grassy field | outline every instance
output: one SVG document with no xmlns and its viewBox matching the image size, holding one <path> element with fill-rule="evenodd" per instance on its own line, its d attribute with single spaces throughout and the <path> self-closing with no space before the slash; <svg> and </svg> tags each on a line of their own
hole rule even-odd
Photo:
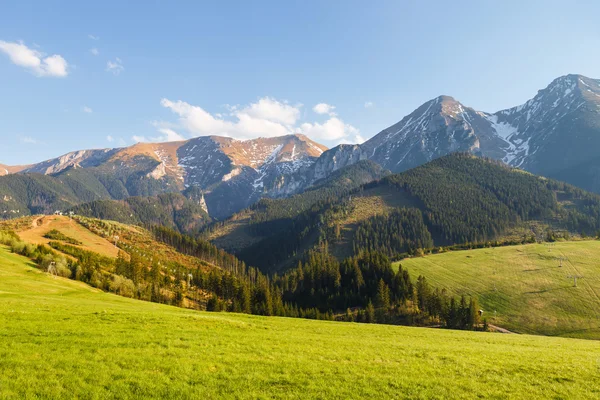
<svg viewBox="0 0 600 400">
<path fill-rule="evenodd" d="M 331 322 L 231 314 L 198 312 L 127 299 L 97 291 L 77 282 L 49 276 L 33 268 L 27 260 L 0 247 L 0 398 L 303 398 L 461 398 L 478 396 L 484 398 L 597 398 L 600 394 L 600 342 L 583 340 Z"/>
<path fill-rule="evenodd" d="M 553 244 L 535 244 L 451 252 L 442 254 L 404 260 L 400 263 L 414 276 L 424 275 L 432 285 L 447 289 L 454 294 L 477 296 L 481 306 L 490 322 L 516 332 L 561 336 L 600 339 L 600 240 L 561 242 Z M 575 286 L 571 275 L 583 276 Z M 561 268 L 560 258 L 564 259 Z"/>
</svg>

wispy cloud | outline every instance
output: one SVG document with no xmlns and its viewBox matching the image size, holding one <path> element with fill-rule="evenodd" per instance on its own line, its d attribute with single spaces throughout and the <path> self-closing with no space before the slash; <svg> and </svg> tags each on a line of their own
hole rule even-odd
<svg viewBox="0 0 600 400">
<path fill-rule="evenodd" d="M 64 77 L 68 75 L 68 62 L 61 56 L 56 54 L 48 56 L 37 50 L 28 47 L 22 42 L 12 42 L 0 41 L 0 51 L 5 53 L 15 65 L 25 68 L 38 77 Z"/>
<path fill-rule="evenodd" d="M 92 55 L 97 56 L 100 54 L 99 50 L 96 48 L 92 48 L 89 50 Z"/>
<path fill-rule="evenodd" d="M 39 142 L 37 139 L 27 136 L 22 136 L 21 138 L 20 136 L 20 141 L 25 144 L 39 144 Z"/>
<path fill-rule="evenodd" d="M 91 34 L 88 34 L 88 38 L 92 40 L 95 40 L 96 41 L 100 39 L 99 37 Z"/>
<path fill-rule="evenodd" d="M 86 113 L 92 113 L 93 111 L 90 107 L 86 106 L 83 106 L 82 109 L 83 112 Z"/>
<path fill-rule="evenodd" d="M 106 138 L 107 142 L 111 143 L 115 143 L 115 142 L 120 146 L 124 146 L 127 144 L 125 140 L 121 137 L 119 137 L 117 138 L 111 135 L 107 135 Z"/>
<path fill-rule="evenodd" d="M 370 101 L 368 101 L 364 103 L 364 107 L 367 108 L 372 108 L 374 105 L 374 103 Z"/>
<path fill-rule="evenodd" d="M 132 138 L 133 142 L 138 143 L 143 142 L 147 142 L 149 141 L 146 137 L 138 135 L 133 135 Z"/>
<path fill-rule="evenodd" d="M 358 129 L 346 123 L 333 112 L 334 106 L 322 103 L 316 105 L 312 109 L 319 114 L 328 114 L 328 118 L 324 123 L 312 122 L 300 123 L 301 109 L 302 105 L 293 106 L 284 101 L 280 101 L 268 96 L 246 106 L 226 106 L 229 112 L 225 115 L 218 113 L 212 114 L 202 108 L 180 100 L 174 101 L 164 98 L 160 101 L 162 106 L 169 109 L 177 115 L 179 120 L 175 123 L 163 122 L 156 122 L 155 125 L 164 136 L 166 127 L 181 137 L 174 129 L 187 131 L 190 136 L 218 135 L 242 139 L 279 136 L 296 133 L 304 134 L 314 139 L 323 140 L 338 143 L 344 140 L 355 141 L 359 135 Z"/>
<path fill-rule="evenodd" d="M 108 61 L 107 64 L 106 71 L 109 72 L 113 73 L 115 76 L 120 74 L 123 70 L 124 72 L 124 67 L 121 59 L 117 57 L 114 61 Z"/>
</svg>

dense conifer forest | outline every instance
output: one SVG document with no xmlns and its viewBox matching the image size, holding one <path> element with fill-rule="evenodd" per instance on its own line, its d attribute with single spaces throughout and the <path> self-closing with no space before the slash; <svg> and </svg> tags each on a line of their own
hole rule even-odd
<svg viewBox="0 0 600 400">
<path fill-rule="evenodd" d="M 178 193 L 167 193 L 149 197 L 129 197 L 124 200 L 100 200 L 79 205 L 68 209 L 76 214 L 91 217 L 150 227 L 155 226 L 165 226 L 189 234 L 198 234 L 203 227 L 210 222 L 210 218 L 199 202 L 191 200 Z"/>
<path fill-rule="evenodd" d="M 308 251 L 325 243 L 334 246 L 340 239 L 340 230 L 355 206 L 352 200 L 371 193 L 385 192 L 396 199 L 402 199 L 409 205 L 390 210 L 382 209 L 376 215 L 349 227 L 352 231 L 352 255 L 368 249 L 380 251 L 391 257 L 397 258 L 441 247 L 457 247 L 512 243 L 524 243 L 572 233 L 588 236 L 596 235 L 600 228 L 600 197 L 567 184 L 536 176 L 507 166 L 501 163 L 467 154 L 452 154 L 403 173 L 388 176 L 355 189 L 327 196 L 320 197 L 318 201 L 307 201 L 308 193 L 281 200 L 265 200 L 253 207 L 249 224 L 252 233 L 264 239 L 237 252 L 238 257 L 266 271 L 276 271 L 291 260 L 304 258 Z M 507 233 L 529 221 L 537 221 L 546 229 L 542 232 L 530 232 L 517 239 L 504 237 Z M 288 210 L 304 210 L 293 217 Z"/>
</svg>

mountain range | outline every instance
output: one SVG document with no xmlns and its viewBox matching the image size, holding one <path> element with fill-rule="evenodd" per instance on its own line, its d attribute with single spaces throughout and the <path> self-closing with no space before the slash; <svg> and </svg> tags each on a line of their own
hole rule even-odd
<svg viewBox="0 0 600 400">
<path fill-rule="evenodd" d="M 592 79 L 579 75 L 566 75 L 555 80 L 532 99 L 519 106 L 493 113 L 482 112 L 466 106 L 449 96 L 441 96 L 427 102 L 396 124 L 382 131 L 359 147 L 360 157 L 369 159 L 394 172 L 401 172 L 452 152 L 465 151 L 502 161 L 511 166 L 522 168 L 533 173 L 563 180 L 596 192 L 600 192 L 600 158 L 597 152 L 600 145 L 600 80 Z"/>
<path fill-rule="evenodd" d="M 222 219 L 255 203 L 262 198 L 284 198 L 307 190 L 336 171 L 364 160 L 369 160 L 392 172 L 402 172 L 453 152 L 468 152 L 498 160 L 533 173 L 562 180 L 591 191 L 600 192 L 600 156 L 597 151 L 600 146 L 600 81 L 579 75 L 566 75 L 556 79 L 533 98 L 522 105 L 493 113 L 482 112 L 466 106 L 449 96 L 441 96 L 427 102 L 395 124 L 374 136 L 363 144 L 338 146 L 330 150 L 301 134 L 242 141 L 219 136 L 199 137 L 185 141 L 161 143 L 140 143 L 124 148 L 75 151 L 54 159 L 27 166 L 0 166 L 0 215 L 11 217 L 38 212 L 46 213 L 85 202 L 101 200 L 123 200 L 132 196 L 155 196 L 162 193 L 179 192 L 205 210 L 213 218 Z"/>
</svg>

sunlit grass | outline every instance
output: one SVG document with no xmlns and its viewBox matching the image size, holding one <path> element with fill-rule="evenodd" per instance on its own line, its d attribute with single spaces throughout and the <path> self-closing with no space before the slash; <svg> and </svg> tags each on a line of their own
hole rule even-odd
<svg viewBox="0 0 600 400">
<path fill-rule="evenodd" d="M 400 261 L 413 277 L 424 275 L 432 285 L 450 290 L 453 294 L 478 296 L 485 315 L 490 321 L 513 331 L 551 335 L 600 339 L 600 240 L 561 242 L 553 244 L 535 244 L 451 252 Z M 572 275 L 583 276 L 574 288 Z"/>
<path fill-rule="evenodd" d="M 600 343 L 595 341 L 331 322 L 219 313 L 198 312 L 123 298 L 94 290 L 79 282 L 49 276 L 36 270 L 23 258 L 0 248 L 0 398 L 302 398 L 462 398 L 479 396 L 485 398 L 593 398 L 599 396 Z"/>
</svg>

